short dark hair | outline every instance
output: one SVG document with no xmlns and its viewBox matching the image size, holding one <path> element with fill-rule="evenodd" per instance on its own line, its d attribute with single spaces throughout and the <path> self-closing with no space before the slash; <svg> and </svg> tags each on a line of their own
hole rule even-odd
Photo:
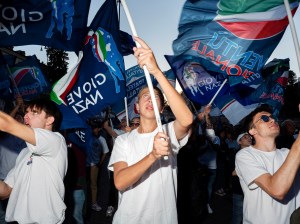
<svg viewBox="0 0 300 224">
<path fill-rule="evenodd" d="M 52 130 L 55 131 L 59 131 L 60 125 L 62 120 L 62 116 L 60 111 L 56 104 L 51 99 L 43 97 L 44 98 L 38 98 L 30 101 L 26 103 L 26 108 L 30 108 L 31 110 L 34 108 L 35 108 L 40 111 L 42 111 L 43 110 L 46 114 L 46 116 L 53 116 L 54 118 L 54 120 Z"/>
<path fill-rule="evenodd" d="M 245 131 L 249 132 L 249 131 L 253 126 L 253 119 L 256 114 L 265 111 L 263 112 L 268 112 L 272 114 L 273 112 L 272 108 L 268 105 L 264 104 L 254 110 L 248 115 L 244 118 L 244 122 L 243 122 L 245 130 Z"/>
</svg>

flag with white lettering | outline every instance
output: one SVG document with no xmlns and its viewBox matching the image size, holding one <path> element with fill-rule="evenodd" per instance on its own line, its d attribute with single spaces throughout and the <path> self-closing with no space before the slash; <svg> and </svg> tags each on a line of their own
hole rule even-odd
<svg viewBox="0 0 300 224">
<path fill-rule="evenodd" d="M 281 109 L 284 104 L 284 94 L 286 86 L 287 85 L 290 66 L 289 65 L 289 59 L 274 59 L 266 65 L 262 71 L 265 73 L 264 70 L 268 71 L 267 77 L 265 79 L 258 88 L 251 92 L 248 96 L 242 97 L 235 97 L 239 102 L 244 105 L 248 105 L 256 103 L 261 103 L 270 105 L 273 109 L 273 115 L 278 117 Z"/>
<path fill-rule="evenodd" d="M 51 89 L 49 82 L 45 78 L 43 72 L 42 72 L 37 59 L 36 56 L 30 56 L 25 60 L 21 62 L 10 68 L 10 74 L 13 79 L 16 86 L 13 86 L 13 90 L 14 96 L 20 94 L 24 100 L 30 100 L 35 98 L 42 94 L 48 94 Z"/>
<path fill-rule="evenodd" d="M 105 16 L 112 19 L 104 19 L 100 22 L 108 21 L 112 24 L 103 24 L 107 29 L 102 29 L 102 24 L 98 24 L 98 26 L 95 30 L 91 29 L 88 33 L 84 43 L 83 52 L 79 53 L 78 61 L 74 68 L 57 82 L 53 87 L 52 95 L 52 99 L 59 104 L 63 103 L 69 107 L 84 120 L 86 120 L 97 115 L 99 115 L 102 110 L 115 103 L 118 102 L 125 97 L 125 80 L 124 75 L 125 69 L 123 57 L 118 50 L 118 47 L 114 40 L 113 34 L 109 32 L 116 29 L 111 28 L 119 24 L 114 22 L 114 21 L 119 19 L 116 17 L 110 17 L 109 10 L 105 10 L 106 4 L 99 9 L 104 11 Z"/>
<path fill-rule="evenodd" d="M 6 0 L 1 1 L 0 14 L 0 46 L 18 46 L 34 44 L 47 46 L 69 51 L 79 51 L 82 47 L 83 42 L 87 31 L 87 21 L 90 4 L 90 0 L 29 0 L 25 1 L 19 0 Z"/>
<path fill-rule="evenodd" d="M 217 74 L 213 72 L 209 73 L 203 68 L 199 62 L 198 58 L 190 56 L 189 58 L 184 58 L 180 57 L 176 58 L 172 56 L 165 56 L 170 65 L 174 72 L 181 87 L 188 99 L 195 103 L 202 105 L 207 105 L 214 96 L 221 86 L 223 82 L 227 77 L 222 74 Z M 220 91 L 218 95 L 223 95 L 229 87 L 229 83 L 225 83 L 225 84 Z"/>
<path fill-rule="evenodd" d="M 182 55 L 189 55 L 199 57 L 200 64 L 209 72 L 222 73 L 229 76 L 229 82 L 231 86 L 235 85 L 252 76 L 261 78 L 260 72 L 273 51 L 281 39 L 284 32 L 288 24 L 287 14 L 282 0 L 262 0 L 243 1 L 243 5 L 237 0 L 232 1 L 224 0 L 213 0 L 191 1 L 187 0 L 184 5 L 179 24 L 179 34 L 177 39 L 173 43 L 173 49 L 175 56 Z M 294 15 L 298 6 L 298 0 L 291 0 L 290 6 Z"/>
</svg>

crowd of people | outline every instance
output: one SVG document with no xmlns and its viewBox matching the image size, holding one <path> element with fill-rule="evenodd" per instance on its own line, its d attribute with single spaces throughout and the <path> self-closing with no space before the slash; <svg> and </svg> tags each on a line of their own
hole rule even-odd
<svg viewBox="0 0 300 224">
<path fill-rule="evenodd" d="M 265 223 L 300 223 L 298 207 L 300 207 L 299 181 L 300 141 L 295 123 L 289 119 L 279 123 L 269 107 L 260 107 L 252 112 L 244 119 L 242 127 L 236 128 L 229 124 L 224 124 L 221 117 L 214 119 L 210 116 L 211 106 L 205 106 L 204 111 L 193 114 L 182 97 L 167 80 L 157 65 L 153 52 L 141 38 L 134 38 L 142 47 L 134 48 L 134 54 L 140 67 L 145 66 L 158 82 L 161 89 L 154 87 L 152 99 L 150 88 L 145 87 L 140 90 L 136 104 L 139 117 L 133 117 L 128 125 L 125 117 L 116 126 L 109 115 L 99 119 L 92 119 L 88 122 L 92 131 L 92 140 L 88 144 L 89 151 L 83 150 L 68 137 L 68 130 L 59 133 L 60 112 L 54 103 L 48 99 L 39 99 L 24 103 L 21 98 L 17 98 L 15 107 L 8 115 L 0 110 L 0 200 L 0 224 L 14 222 L 22 224 L 29 223 L 53 224 L 58 223 L 87 223 L 93 212 L 105 211 L 107 216 L 113 216 L 113 223 L 150 223 L 154 224 L 201 223 L 207 214 L 214 214 L 213 197 L 231 195 L 232 208 L 231 223 Z M 154 109 L 156 105 L 160 113 L 164 109 L 165 98 L 174 118 L 164 121 L 161 128 L 158 124 Z"/>
</svg>

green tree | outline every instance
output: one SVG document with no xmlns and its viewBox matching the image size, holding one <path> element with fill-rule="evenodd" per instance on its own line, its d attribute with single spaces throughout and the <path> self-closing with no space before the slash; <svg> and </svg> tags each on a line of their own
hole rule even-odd
<svg viewBox="0 0 300 224">
<path fill-rule="evenodd" d="M 48 79 L 52 86 L 56 81 L 57 81 L 63 76 L 67 73 L 68 68 L 68 64 L 67 60 L 69 59 L 67 54 L 66 51 L 61 50 L 49 47 L 46 48 L 47 56 L 47 64 L 45 67 L 45 72 Z"/>
</svg>

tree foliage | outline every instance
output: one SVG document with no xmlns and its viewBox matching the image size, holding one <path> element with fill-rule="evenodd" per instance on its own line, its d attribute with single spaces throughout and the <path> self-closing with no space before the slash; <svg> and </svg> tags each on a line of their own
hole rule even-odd
<svg viewBox="0 0 300 224">
<path fill-rule="evenodd" d="M 61 50 L 48 47 L 50 48 L 46 48 L 47 56 L 47 65 L 45 65 L 45 69 L 44 70 L 48 79 L 52 86 L 56 81 L 57 81 L 63 76 L 67 73 L 68 65 L 67 59 L 68 61 L 68 53 L 67 55 L 66 51 Z"/>
</svg>

